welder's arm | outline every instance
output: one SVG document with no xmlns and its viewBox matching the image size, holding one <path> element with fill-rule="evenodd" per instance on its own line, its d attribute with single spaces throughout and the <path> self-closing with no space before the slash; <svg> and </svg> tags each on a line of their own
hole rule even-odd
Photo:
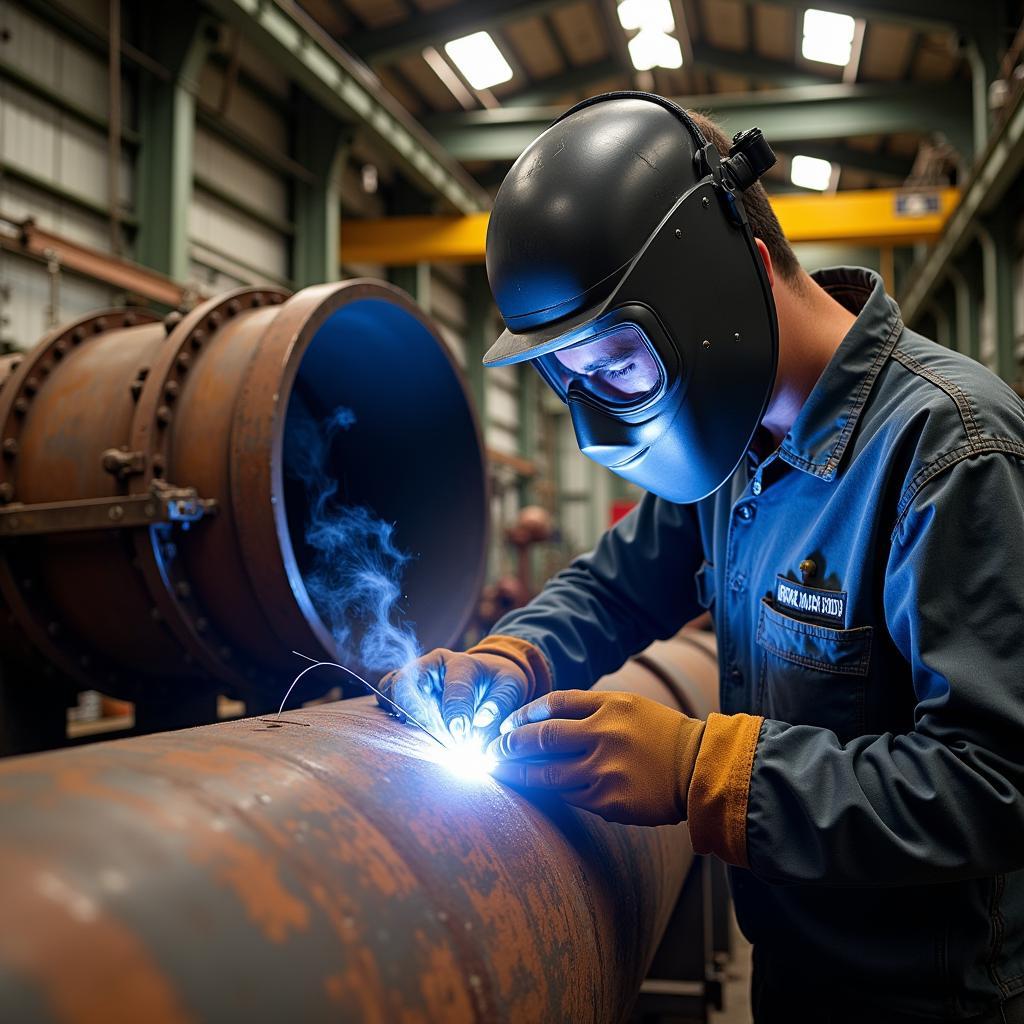
<svg viewBox="0 0 1024 1024">
<path fill-rule="evenodd" d="M 503 617 L 493 632 L 464 654 L 440 649 L 380 681 L 382 691 L 403 704 L 402 687 L 412 686 L 438 702 L 445 722 L 457 738 L 467 733 L 472 726 L 489 736 L 495 734 L 499 723 L 515 709 L 555 688 L 589 687 L 597 678 L 619 667 L 628 657 L 655 639 L 668 637 L 701 611 L 696 599 L 695 573 L 701 562 L 701 544 L 694 510 L 645 495 L 638 507 L 604 535 L 593 552 L 581 557 L 549 581 L 541 593 L 525 607 Z"/>
<path fill-rule="evenodd" d="M 647 494 L 635 509 L 605 533 L 593 551 L 574 560 L 570 566 L 549 580 L 540 594 L 525 607 L 513 611 L 496 623 L 494 634 L 518 637 L 538 647 L 550 667 L 553 689 L 587 688 L 602 676 L 620 667 L 625 660 L 654 640 L 669 637 L 702 611 L 697 601 L 695 575 L 702 561 L 702 547 L 694 507 L 673 504 Z"/>
<path fill-rule="evenodd" d="M 843 745 L 830 730 L 765 721 L 748 768 L 736 760 L 724 775 L 717 800 L 709 802 L 689 792 L 689 820 L 695 850 L 723 854 L 768 881 L 872 886 L 930 883 L 1007 872 L 1024 867 L 1024 657 L 1021 640 L 1024 617 L 1024 464 L 1003 452 L 978 455 L 938 472 L 911 500 L 894 536 L 884 588 L 886 620 L 894 643 L 913 666 L 917 700 L 913 732 L 862 737 Z M 725 837 L 746 822 L 746 850 L 731 849 Z M 693 781 L 702 773 L 700 756 Z"/>
</svg>

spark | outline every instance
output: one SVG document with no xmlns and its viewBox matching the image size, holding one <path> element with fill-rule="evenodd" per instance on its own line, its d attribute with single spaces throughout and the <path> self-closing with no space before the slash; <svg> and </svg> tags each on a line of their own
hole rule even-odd
<svg viewBox="0 0 1024 1024">
<path fill-rule="evenodd" d="M 279 719 L 289 696 L 303 676 L 317 668 L 326 667 L 338 669 L 355 678 L 433 740 L 441 749 L 435 752 L 434 761 L 458 777 L 468 780 L 478 780 L 489 777 L 497 759 L 488 752 L 481 736 L 472 733 L 460 738 L 448 734 L 447 740 L 441 739 L 415 718 L 403 707 L 382 692 L 357 673 L 343 665 L 333 662 L 321 661 L 297 651 L 291 652 L 311 663 L 295 677 L 284 696 L 277 714 Z"/>
</svg>

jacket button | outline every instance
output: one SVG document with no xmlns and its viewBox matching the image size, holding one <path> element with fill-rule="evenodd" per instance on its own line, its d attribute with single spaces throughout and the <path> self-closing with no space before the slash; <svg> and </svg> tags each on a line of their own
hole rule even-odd
<svg viewBox="0 0 1024 1024">
<path fill-rule="evenodd" d="M 736 511 L 737 516 L 743 521 L 748 522 L 753 518 L 754 514 L 753 508 L 749 504 L 739 505 Z"/>
</svg>

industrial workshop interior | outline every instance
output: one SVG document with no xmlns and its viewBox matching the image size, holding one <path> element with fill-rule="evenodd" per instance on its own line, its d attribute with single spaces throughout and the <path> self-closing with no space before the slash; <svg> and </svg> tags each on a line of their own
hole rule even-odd
<svg viewBox="0 0 1024 1024">
<path fill-rule="evenodd" d="M 0 0 L 0 1024 L 930 1024 L 1024 1024 L 1024 1 L 994 0 Z"/>
</svg>

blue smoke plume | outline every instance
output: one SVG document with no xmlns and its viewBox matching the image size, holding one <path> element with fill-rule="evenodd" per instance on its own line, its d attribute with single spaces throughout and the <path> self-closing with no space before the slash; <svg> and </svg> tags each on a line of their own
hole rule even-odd
<svg viewBox="0 0 1024 1024">
<path fill-rule="evenodd" d="M 289 407 L 284 442 L 285 465 L 287 474 L 303 484 L 309 506 L 304 536 L 313 553 L 313 561 L 304 574 L 304 582 L 314 606 L 333 635 L 340 659 L 357 659 L 366 670 L 380 674 L 402 667 L 419 656 L 420 652 L 413 624 L 403 621 L 398 606 L 402 593 L 402 574 L 411 557 L 394 545 L 394 525 L 383 521 L 365 506 L 346 506 L 338 496 L 339 481 L 330 471 L 332 448 L 340 432 L 349 430 L 357 421 L 352 410 L 342 406 L 318 423 L 296 394 Z"/>
</svg>

